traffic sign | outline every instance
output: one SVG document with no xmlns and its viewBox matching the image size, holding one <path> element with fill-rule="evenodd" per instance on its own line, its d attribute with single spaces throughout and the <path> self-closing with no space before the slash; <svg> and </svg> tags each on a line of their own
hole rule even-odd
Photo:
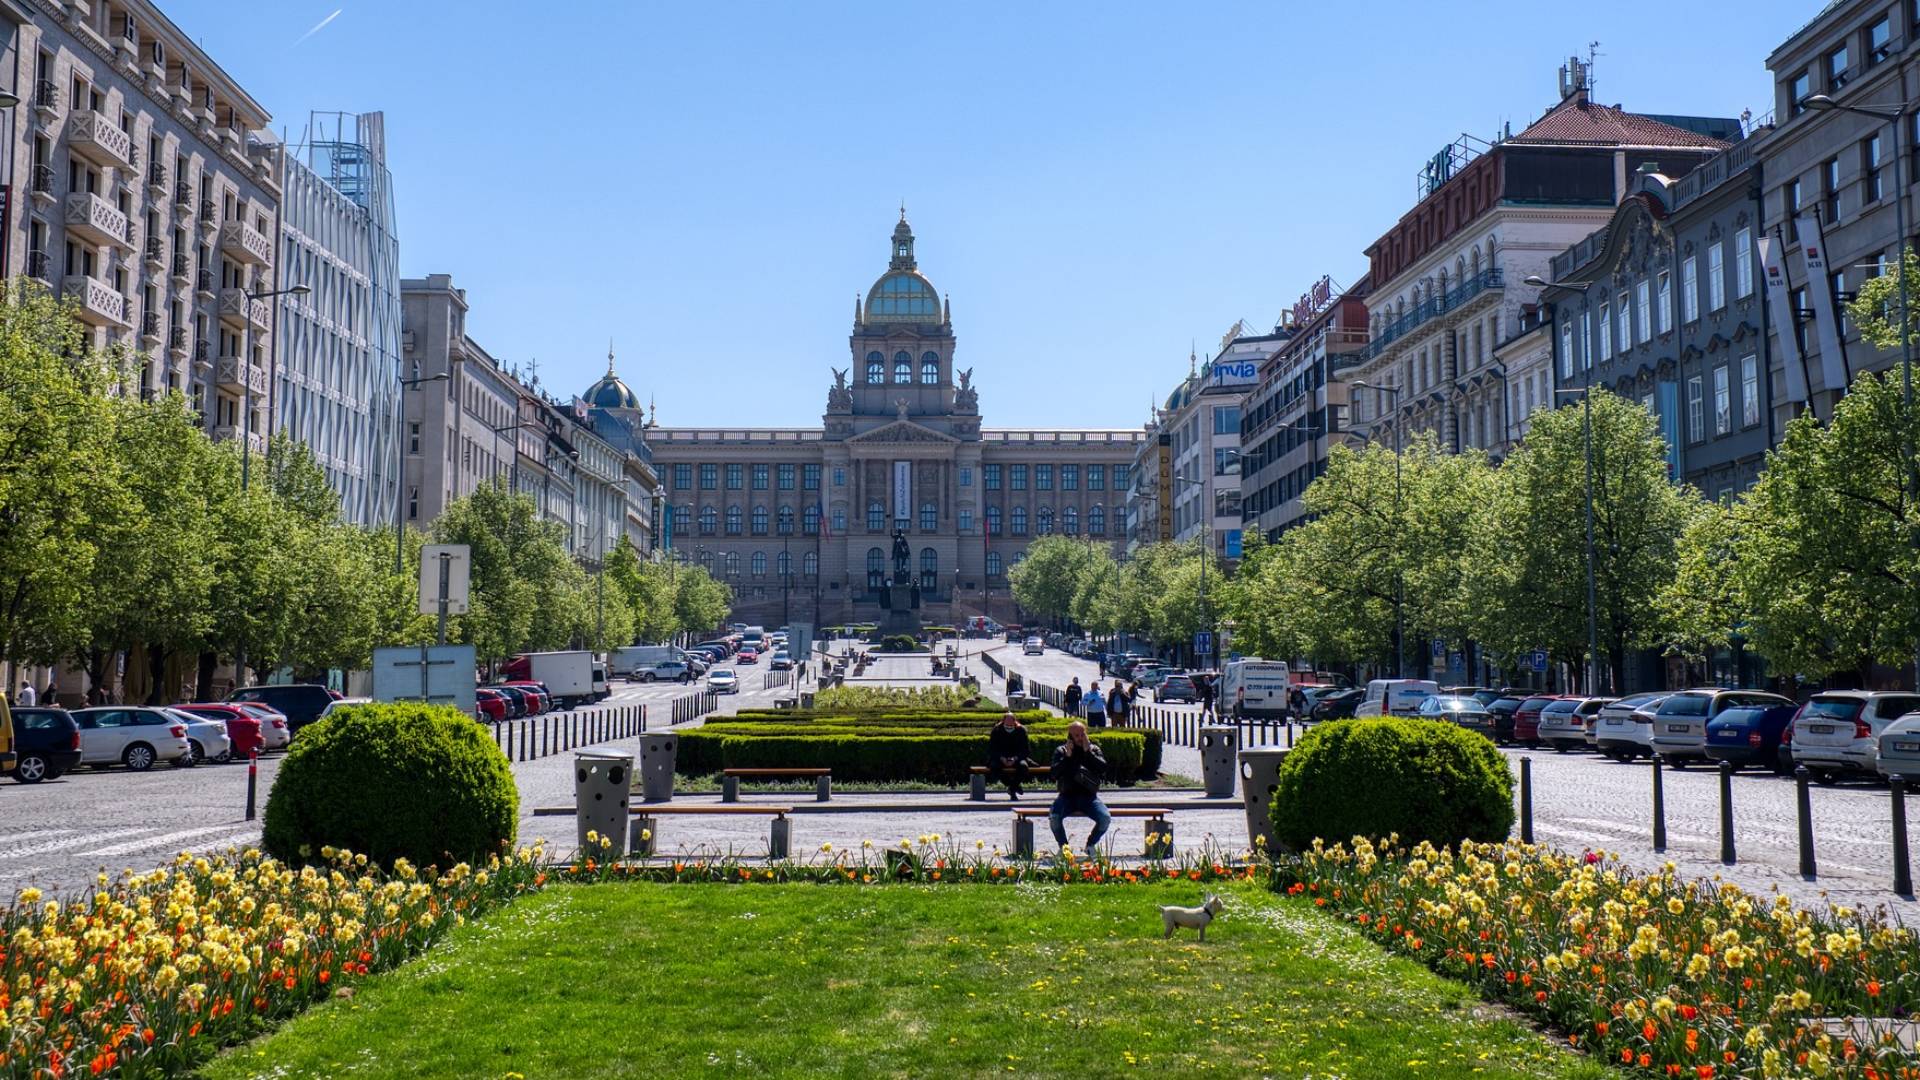
<svg viewBox="0 0 1920 1080">
<path fill-rule="evenodd" d="M 1446 652 L 1446 644 L 1444 639 L 1436 638 L 1431 640 L 1431 649 L 1432 657 L 1436 660 L 1444 659 Z"/>
<path fill-rule="evenodd" d="M 1530 652 L 1528 658 L 1530 670 L 1539 673 L 1543 673 L 1547 670 L 1548 656 L 1545 649 L 1535 649 Z"/>
<path fill-rule="evenodd" d="M 419 611 L 423 614 L 465 615 L 469 611 L 470 547 L 464 544 L 435 544 L 423 546 L 420 565 Z M 444 611 L 441 606 L 443 599 L 445 603 Z"/>
<path fill-rule="evenodd" d="M 1201 655 L 1211 655 L 1213 648 L 1213 634 L 1208 631 L 1197 631 L 1194 636 L 1194 651 Z"/>
</svg>

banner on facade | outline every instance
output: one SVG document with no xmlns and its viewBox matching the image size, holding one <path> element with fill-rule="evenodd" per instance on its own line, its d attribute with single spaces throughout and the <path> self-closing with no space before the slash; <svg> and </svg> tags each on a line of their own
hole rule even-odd
<svg viewBox="0 0 1920 1080">
<path fill-rule="evenodd" d="M 1761 236 L 1756 238 L 1757 249 L 1763 270 L 1765 298 L 1779 344 L 1785 380 L 1785 396 L 1792 402 L 1803 404 L 1809 400 L 1809 382 L 1805 360 L 1799 346 L 1796 324 L 1784 262 L 1784 244 L 1778 236 Z"/>
<path fill-rule="evenodd" d="M 892 502 L 893 508 L 893 516 L 896 522 L 905 522 L 911 519 L 911 461 L 894 461 L 893 466 Z"/>
<path fill-rule="evenodd" d="M 1848 385 L 1849 375 L 1844 348 L 1840 341 L 1838 315 L 1831 271 L 1827 262 L 1822 229 L 1817 215 L 1805 215 L 1797 219 L 1807 288 L 1814 310 L 1819 347 L 1823 389 L 1842 392 Z"/>
</svg>

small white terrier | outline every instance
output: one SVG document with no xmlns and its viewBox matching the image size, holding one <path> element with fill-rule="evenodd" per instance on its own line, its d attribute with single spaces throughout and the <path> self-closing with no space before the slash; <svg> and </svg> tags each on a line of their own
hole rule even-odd
<svg viewBox="0 0 1920 1080">
<path fill-rule="evenodd" d="M 1171 938 L 1177 928 L 1197 928 L 1199 941 L 1204 942 L 1207 926 L 1225 909 L 1222 902 L 1215 894 L 1208 893 L 1202 906 L 1196 907 L 1163 906 L 1159 907 L 1165 929 L 1164 938 Z"/>
</svg>

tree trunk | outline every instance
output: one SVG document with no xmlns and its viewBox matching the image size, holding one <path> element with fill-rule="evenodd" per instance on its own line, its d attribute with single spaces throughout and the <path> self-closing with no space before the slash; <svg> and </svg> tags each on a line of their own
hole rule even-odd
<svg viewBox="0 0 1920 1080">
<path fill-rule="evenodd" d="M 194 697 L 196 701 L 207 702 L 214 700 L 213 681 L 218 662 L 217 653 L 211 650 L 199 652 L 197 659 L 196 688 Z"/>
<path fill-rule="evenodd" d="M 146 704 L 153 706 L 168 704 L 168 692 L 166 666 L 167 649 L 163 645 L 149 644 L 146 650 L 150 684 Z"/>
<path fill-rule="evenodd" d="M 107 666 L 109 655 L 104 649 L 93 647 L 87 651 L 87 670 L 92 689 L 98 689 L 101 700 L 105 701 L 108 687 Z"/>
</svg>

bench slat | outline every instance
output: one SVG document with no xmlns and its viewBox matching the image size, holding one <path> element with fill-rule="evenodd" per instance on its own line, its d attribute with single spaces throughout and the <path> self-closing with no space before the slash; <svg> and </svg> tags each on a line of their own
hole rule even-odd
<svg viewBox="0 0 1920 1080">
<path fill-rule="evenodd" d="M 1050 772 L 1050 765 L 1041 764 L 1027 766 L 1027 771 L 1031 774 L 1042 774 Z M 992 771 L 986 766 L 970 766 L 970 773 L 984 775 Z"/>
<path fill-rule="evenodd" d="M 1162 808 L 1124 807 L 1108 807 L 1110 817 L 1136 817 L 1159 818 L 1168 816 L 1172 811 Z M 1016 807 L 1013 811 L 1016 817 L 1046 817 L 1051 811 L 1046 807 Z"/>
<path fill-rule="evenodd" d="M 753 776 L 808 776 L 813 777 L 830 775 L 831 768 L 803 767 L 805 768 L 723 768 L 723 775 L 744 777 Z"/>
<path fill-rule="evenodd" d="M 705 804 L 677 806 L 662 804 L 639 804 L 631 807 L 630 812 L 635 815 L 649 817 L 703 815 L 751 815 L 784 816 L 793 812 L 793 807 L 765 806 L 754 804 L 739 804 L 717 805 Z"/>
</svg>

